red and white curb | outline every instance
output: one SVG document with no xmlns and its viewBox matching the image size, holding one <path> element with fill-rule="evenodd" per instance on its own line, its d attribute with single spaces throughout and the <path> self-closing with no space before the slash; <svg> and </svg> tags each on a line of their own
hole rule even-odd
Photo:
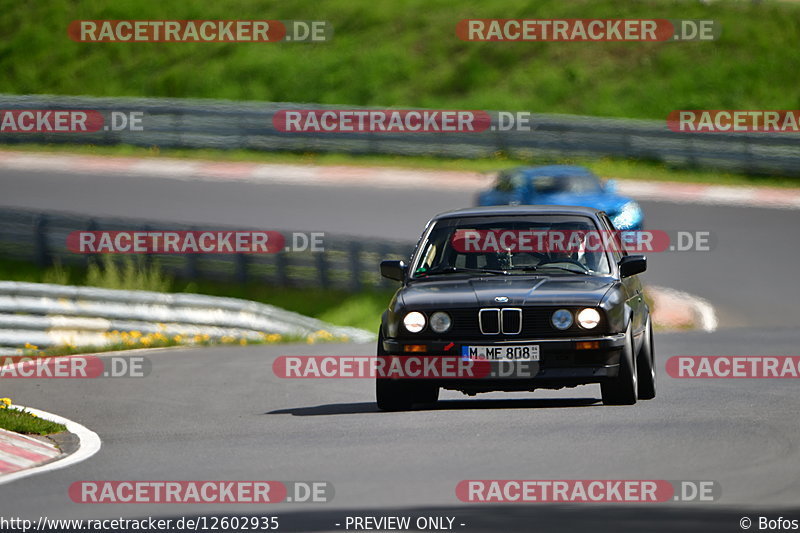
<svg viewBox="0 0 800 533">
<path fill-rule="evenodd" d="M 0 484 L 5 484 L 18 479 L 67 467 L 85 460 L 98 452 L 101 446 L 101 441 L 98 435 L 81 424 L 57 415 L 36 409 L 12 404 L 11 408 L 24 409 L 28 412 L 36 415 L 40 418 L 65 425 L 70 433 L 77 435 L 79 442 L 77 450 L 69 455 L 64 455 L 53 445 L 16 433 L 0 430 Z"/>
<path fill-rule="evenodd" d="M 28 436 L 0 429 L 0 476 L 23 470 L 49 461 L 61 455 L 61 451 L 54 445 Z"/>
<path fill-rule="evenodd" d="M 186 180 L 235 181 L 305 185 L 352 186 L 400 189 L 417 188 L 458 190 L 468 192 L 477 192 L 489 186 L 492 180 L 487 174 L 458 171 L 328 165 L 267 164 L 247 162 L 218 162 L 198 160 L 162 158 L 150 159 L 64 154 L 0 151 L 0 168 L 64 173 L 101 174 L 111 177 L 119 176 L 154 177 Z M 786 188 L 707 185 L 675 182 L 660 182 L 620 180 L 617 187 L 621 193 L 642 200 L 678 203 L 800 209 L 800 189 Z"/>
<path fill-rule="evenodd" d="M 646 286 L 647 292 L 653 300 L 653 323 L 666 329 L 698 329 L 708 332 L 714 332 L 718 326 L 718 320 L 713 306 L 706 299 L 678 290 L 655 286 Z"/>
</svg>

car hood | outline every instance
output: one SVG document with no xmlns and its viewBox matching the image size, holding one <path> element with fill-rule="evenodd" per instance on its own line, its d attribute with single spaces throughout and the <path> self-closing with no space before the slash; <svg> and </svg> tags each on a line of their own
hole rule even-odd
<svg viewBox="0 0 800 533">
<path fill-rule="evenodd" d="M 611 215 L 616 214 L 626 202 L 632 201 L 628 198 L 614 194 L 601 193 L 587 194 L 558 193 L 556 194 L 540 194 L 530 196 L 530 203 L 574 206 L 583 206 L 590 207 L 602 210 Z"/>
<path fill-rule="evenodd" d="M 614 278 L 522 276 L 494 276 L 440 280 L 430 280 L 413 282 L 403 289 L 400 296 L 406 309 L 415 309 L 443 307 L 479 307 L 541 305 L 575 305 L 596 306 L 611 287 L 616 283 Z M 508 297 L 508 302 L 496 302 L 495 297 Z"/>
</svg>

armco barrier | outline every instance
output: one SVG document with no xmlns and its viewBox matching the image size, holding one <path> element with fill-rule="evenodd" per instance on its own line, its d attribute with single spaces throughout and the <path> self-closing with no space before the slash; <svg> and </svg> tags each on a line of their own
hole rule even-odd
<svg viewBox="0 0 800 533">
<path fill-rule="evenodd" d="M 668 130 L 665 120 L 636 120 L 548 114 L 531 114 L 532 129 L 528 131 L 501 131 L 497 128 L 479 133 L 348 133 L 280 132 L 273 125 L 273 117 L 277 111 L 295 109 L 361 109 L 354 106 L 329 106 L 306 104 L 179 99 L 146 99 L 75 97 L 48 95 L 0 95 L 0 109 L 38 109 L 51 110 L 88 109 L 102 111 L 143 112 L 142 131 L 123 131 L 101 130 L 94 133 L 20 133 L 0 132 L 0 143 L 68 143 L 195 148 L 248 149 L 265 151 L 342 152 L 360 154 L 430 155 L 448 157 L 471 158 L 503 153 L 514 157 L 552 159 L 583 157 L 616 157 L 660 161 L 671 165 L 715 169 L 756 174 L 774 174 L 800 176 L 800 134 L 774 133 L 678 133 Z"/>
<path fill-rule="evenodd" d="M 380 277 L 378 265 L 382 259 L 408 259 L 413 249 L 413 243 L 386 241 L 337 236 L 325 233 L 323 241 L 324 251 L 282 251 L 271 254 L 156 254 L 145 256 L 146 261 L 156 262 L 163 271 L 177 278 L 191 280 L 211 280 L 241 283 L 261 283 L 278 286 L 337 288 L 356 291 L 364 288 L 391 287 L 395 283 Z M 165 222 L 88 217 L 70 214 L 47 213 L 18 209 L 0 208 L 0 253 L 5 258 L 34 262 L 40 266 L 49 266 L 57 262 L 63 265 L 87 265 L 92 256 L 73 253 L 67 249 L 67 237 L 71 232 L 81 230 L 108 231 L 171 230 L 205 230 L 214 231 L 225 229 L 220 227 L 206 228 Z"/>
<path fill-rule="evenodd" d="M 190 294 L 170 294 L 146 291 L 129 291 L 34 283 L 0 281 L 0 355 L 17 354 L 20 347 L 28 343 L 43 347 L 66 344 L 83 345 L 102 345 L 108 343 L 104 333 L 112 331 L 139 331 L 145 334 L 160 332 L 167 336 L 208 334 L 213 340 L 228 336 L 240 338 L 259 339 L 265 334 L 278 334 L 304 337 L 322 329 L 337 337 L 346 337 L 355 342 L 374 341 L 375 334 L 356 328 L 333 326 L 321 321 L 269 305 L 239 299 Z"/>
</svg>

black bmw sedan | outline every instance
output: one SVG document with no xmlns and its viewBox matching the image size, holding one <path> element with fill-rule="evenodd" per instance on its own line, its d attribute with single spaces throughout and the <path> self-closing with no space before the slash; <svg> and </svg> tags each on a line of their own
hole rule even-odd
<svg viewBox="0 0 800 533">
<path fill-rule="evenodd" d="M 382 317 L 377 353 L 381 369 L 414 360 L 430 364 L 455 359 L 460 369 L 473 364 L 485 370 L 477 373 L 382 373 L 376 380 L 377 404 L 383 410 L 406 410 L 417 404 L 437 402 L 441 387 L 470 395 L 494 391 L 530 391 L 541 388 L 552 389 L 600 383 L 604 405 L 634 404 L 639 399 L 652 399 L 655 395 L 655 369 L 651 319 L 638 274 L 646 270 L 646 257 L 629 254 L 608 216 L 600 210 L 582 207 L 526 205 L 461 209 L 437 215 L 427 225 L 408 264 L 403 261 L 382 261 L 381 275 L 402 282 Z"/>
</svg>

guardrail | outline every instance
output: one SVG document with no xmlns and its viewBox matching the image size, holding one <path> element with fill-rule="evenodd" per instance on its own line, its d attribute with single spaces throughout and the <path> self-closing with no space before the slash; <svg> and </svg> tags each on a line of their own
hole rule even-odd
<svg viewBox="0 0 800 533">
<path fill-rule="evenodd" d="M 367 342 L 375 339 L 374 333 L 356 328 L 334 326 L 321 321 L 269 305 L 239 299 L 190 294 L 170 294 L 146 291 L 130 291 L 47 284 L 0 281 L 0 355 L 15 355 L 28 343 L 41 347 L 70 344 L 78 346 L 102 346 L 109 343 L 108 331 L 137 331 L 143 334 L 161 333 L 167 337 L 205 335 L 214 340 L 227 337 L 262 340 L 266 334 L 306 337 L 322 330 L 336 337 L 344 337 L 355 342 Z"/>
<path fill-rule="evenodd" d="M 366 288 L 393 287 L 396 283 L 381 277 L 378 265 L 382 259 L 407 259 L 413 250 L 413 243 L 352 238 L 325 233 L 323 240 L 324 252 L 286 251 L 268 254 L 154 254 L 145 256 L 147 262 L 156 262 L 162 271 L 178 279 L 193 280 L 211 280 L 241 283 L 262 283 L 274 286 L 336 288 L 356 291 Z M 77 254 L 67 249 L 67 236 L 73 231 L 85 230 L 102 231 L 149 231 L 153 229 L 182 231 L 197 230 L 217 231 L 226 228 L 191 226 L 165 222 L 103 218 L 3 208 L 0 212 L 0 254 L 7 258 L 33 262 L 43 267 L 54 264 L 86 266 L 96 255 Z"/>
<path fill-rule="evenodd" d="M 354 106 L 326 106 L 315 104 L 236 102 L 215 100 L 103 98 L 44 95 L 0 95 L 0 109 L 40 109 L 51 110 L 90 109 L 102 112 L 121 111 L 139 111 L 144 113 L 141 131 L 100 131 L 93 133 L 20 133 L 0 132 L 0 143 L 68 143 L 196 148 L 247 149 L 268 151 L 341 152 L 360 154 L 428 155 L 447 157 L 473 158 L 502 153 L 521 158 L 554 159 L 584 157 L 613 157 L 660 161 L 670 165 L 715 169 L 755 174 L 777 174 L 800 177 L 800 134 L 776 133 L 676 133 L 667 128 L 666 121 L 621 119 L 548 114 L 532 114 L 532 131 L 502 131 L 498 128 L 479 133 L 339 133 L 281 132 L 275 128 L 272 121 L 276 111 L 292 109 L 361 109 Z M 494 113 L 493 126 L 499 126 Z"/>
</svg>

